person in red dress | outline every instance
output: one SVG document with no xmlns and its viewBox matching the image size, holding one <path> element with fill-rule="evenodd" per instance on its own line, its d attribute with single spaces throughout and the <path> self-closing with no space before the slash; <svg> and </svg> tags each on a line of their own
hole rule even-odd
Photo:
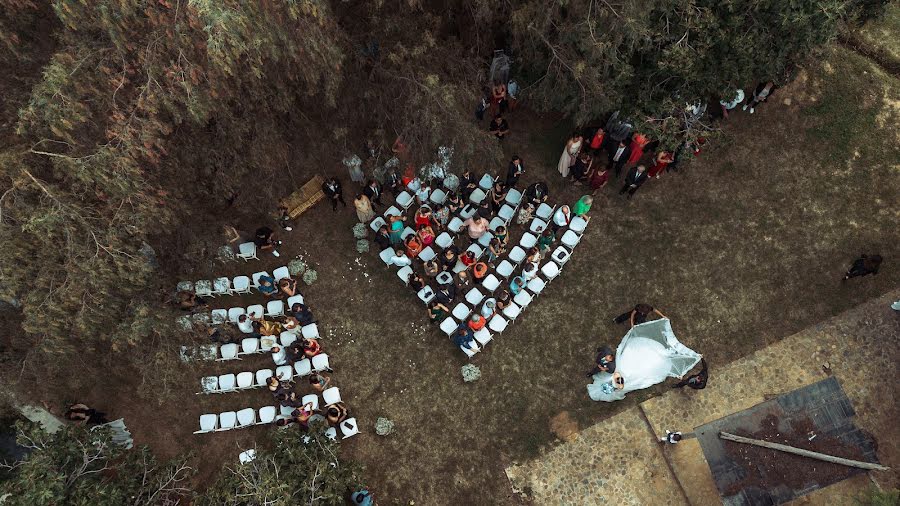
<svg viewBox="0 0 900 506">
<path fill-rule="evenodd" d="M 666 151 L 660 151 L 656 157 L 656 163 L 648 170 L 648 178 L 659 178 L 660 176 L 665 170 L 668 165 L 674 161 L 674 156 L 672 152 Z"/>
<path fill-rule="evenodd" d="M 635 133 L 632 138 L 632 142 L 630 148 L 630 155 L 626 163 L 629 165 L 637 163 L 643 155 L 645 146 L 649 143 L 649 139 L 641 133 Z"/>
<path fill-rule="evenodd" d="M 602 127 L 598 128 L 590 142 L 590 147 L 595 153 L 599 152 L 603 144 L 605 133 Z"/>
<path fill-rule="evenodd" d="M 608 167 L 596 167 L 590 177 L 589 182 L 591 189 L 594 193 L 607 184 L 609 177 L 609 172 Z"/>
</svg>

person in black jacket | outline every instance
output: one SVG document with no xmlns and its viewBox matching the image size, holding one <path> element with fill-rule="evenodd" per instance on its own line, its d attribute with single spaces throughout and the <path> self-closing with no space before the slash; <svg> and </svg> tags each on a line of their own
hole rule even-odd
<svg viewBox="0 0 900 506">
<path fill-rule="evenodd" d="M 531 203 L 536 208 L 547 200 L 549 193 L 548 188 L 545 182 L 536 182 L 529 186 L 525 191 L 524 198 L 525 203 Z"/>
<path fill-rule="evenodd" d="M 380 247 L 382 251 L 387 248 L 391 247 L 391 238 L 386 225 L 382 225 L 373 240 Z"/>
<path fill-rule="evenodd" d="M 383 205 L 381 199 L 382 191 L 383 193 L 382 187 L 376 180 L 370 179 L 367 183 L 366 187 L 363 189 L 363 193 L 370 201 L 374 209 L 378 206 Z"/>
<path fill-rule="evenodd" d="M 337 202 L 340 201 L 345 208 L 346 204 L 343 198 L 341 184 L 337 178 L 333 177 L 322 183 L 322 190 L 326 196 L 326 197 L 330 199 L 332 205 L 333 211 L 336 211 Z"/>
<path fill-rule="evenodd" d="M 609 159 L 608 168 L 615 168 L 615 176 L 618 178 L 630 155 L 631 151 L 627 139 L 623 139 L 609 149 L 608 154 Z"/>
<path fill-rule="evenodd" d="M 513 156 L 509 165 L 506 178 L 506 186 L 509 188 L 514 188 L 518 181 L 520 176 L 524 173 L 525 169 L 524 164 L 519 156 Z"/>
<path fill-rule="evenodd" d="M 638 189 L 647 179 L 647 173 L 643 165 L 639 165 L 629 170 L 629 171 L 625 178 L 625 182 L 619 194 L 622 194 L 628 191 L 628 199 L 630 199 Z"/>
<path fill-rule="evenodd" d="M 385 176 L 385 181 L 384 185 L 391 191 L 395 198 L 404 190 L 405 186 L 403 185 L 401 177 L 397 173 L 396 171 L 392 170 Z"/>
<path fill-rule="evenodd" d="M 871 274 L 877 274 L 883 260 L 880 255 L 869 255 L 863 254 L 852 263 L 851 267 L 842 279 L 845 280 L 855 277 L 863 276 Z"/>
</svg>

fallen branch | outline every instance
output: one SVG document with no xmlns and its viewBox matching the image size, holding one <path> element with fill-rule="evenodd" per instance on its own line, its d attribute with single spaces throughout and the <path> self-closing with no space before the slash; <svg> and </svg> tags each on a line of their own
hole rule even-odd
<svg viewBox="0 0 900 506">
<path fill-rule="evenodd" d="M 864 462 L 837 457 L 817 452 L 802 449 L 782 444 L 753 439 L 722 432 L 719 432 L 719 438 L 727 440 L 772 449 L 833 463 L 847 466 L 870 470 L 889 470 L 890 468 L 879 464 Z"/>
</svg>

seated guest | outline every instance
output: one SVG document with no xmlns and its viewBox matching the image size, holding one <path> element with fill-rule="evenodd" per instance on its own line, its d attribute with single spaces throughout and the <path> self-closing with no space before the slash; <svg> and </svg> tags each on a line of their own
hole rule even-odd
<svg viewBox="0 0 900 506">
<path fill-rule="evenodd" d="M 266 319 L 259 319 L 258 322 L 258 330 L 261 336 L 277 336 L 284 330 L 282 324 L 278 322 Z"/>
<path fill-rule="evenodd" d="M 297 281 L 292 278 L 282 278 L 278 283 L 281 293 L 288 297 L 293 296 L 297 294 Z"/>
<path fill-rule="evenodd" d="M 421 240 L 415 235 L 412 235 L 407 238 L 405 243 L 406 249 L 406 254 L 411 258 L 417 257 L 424 247 Z"/>
<path fill-rule="evenodd" d="M 420 242 L 423 246 L 430 246 L 434 242 L 435 236 L 434 229 L 430 226 L 427 225 L 422 227 L 417 231 L 416 235 L 418 236 Z"/>
<path fill-rule="evenodd" d="M 450 214 L 454 214 L 465 206 L 464 202 L 456 192 L 450 192 L 445 202 L 445 206 Z"/>
<path fill-rule="evenodd" d="M 306 357 L 305 351 L 302 344 L 298 340 L 285 347 L 286 362 L 291 363 L 301 360 Z"/>
<path fill-rule="evenodd" d="M 281 241 L 276 240 L 274 232 L 270 227 L 261 227 L 256 230 L 254 241 L 257 248 L 261 250 L 271 250 L 280 245 Z"/>
<path fill-rule="evenodd" d="M 488 265 L 484 262 L 478 262 L 474 264 L 472 271 L 472 277 L 474 282 L 480 284 L 488 274 Z"/>
<path fill-rule="evenodd" d="M 481 308 L 480 313 L 482 317 L 486 320 L 491 318 L 495 314 L 496 310 L 497 303 L 495 298 L 491 297 L 491 298 L 486 299 Z"/>
<path fill-rule="evenodd" d="M 526 261 L 531 262 L 536 264 L 540 262 L 542 255 L 540 249 L 536 246 L 532 246 L 527 252 Z"/>
<path fill-rule="evenodd" d="M 424 271 L 426 276 L 433 278 L 437 276 L 441 271 L 440 266 L 436 259 L 433 258 L 423 264 Z"/>
<path fill-rule="evenodd" d="M 454 332 L 451 336 L 451 338 L 455 345 L 462 348 L 467 348 L 473 351 L 478 350 L 474 345 L 474 331 L 468 326 L 466 322 L 463 322 Z"/>
<path fill-rule="evenodd" d="M 295 418 L 279 418 L 275 420 L 275 425 L 280 428 L 286 427 L 297 422 Z"/>
<path fill-rule="evenodd" d="M 241 332 L 245 334 L 251 334 L 250 338 L 251 337 L 259 337 L 255 327 L 252 313 L 250 316 L 246 315 L 239 315 L 236 325 Z M 257 336 L 251 336 L 256 332 Z"/>
<path fill-rule="evenodd" d="M 322 352 L 321 347 L 316 339 L 302 338 L 299 342 L 302 347 L 304 355 L 308 358 L 311 358 L 321 353 Z"/>
<path fill-rule="evenodd" d="M 291 310 L 293 317 L 297 320 L 300 325 L 308 325 L 315 322 L 312 312 L 303 304 L 301 303 L 295 303 L 291 306 Z"/>
<path fill-rule="evenodd" d="M 295 422 L 299 424 L 302 428 L 307 429 L 309 428 L 308 423 L 309 419 L 314 413 L 313 407 L 313 402 L 309 402 L 300 408 L 296 409 L 292 412 L 292 416 Z"/>
<path fill-rule="evenodd" d="M 553 243 L 556 239 L 552 228 L 546 228 L 541 234 L 538 240 L 537 246 L 539 251 L 543 252 L 547 250 Z"/>
<path fill-rule="evenodd" d="M 474 332 L 476 332 L 484 328 L 486 322 L 485 318 L 478 314 L 473 314 L 470 319 L 468 323 L 468 327 Z"/>
<path fill-rule="evenodd" d="M 531 262 L 527 262 L 523 269 L 523 276 L 527 282 L 537 277 L 538 273 L 538 264 Z"/>
<path fill-rule="evenodd" d="M 419 188 L 415 192 L 415 197 L 417 202 L 420 206 L 427 203 L 429 196 L 431 192 L 431 188 L 426 184 L 420 184 Z"/>
<path fill-rule="evenodd" d="M 455 266 L 459 257 L 459 250 L 454 246 L 449 246 L 444 252 L 441 259 L 443 270 L 448 271 L 452 270 Z"/>
<path fill-rule="evenodd" d="M 428 306 L 427 311 L 429 319 L 432 322 L 441 323 L 450 313 L 449 308 L 441 302 L 439 302 L 435 298 Z"/>
<path fill-rule="evenodd" d="M 452 304 L 456 296 L 456 289 L 455 284 L 452 283 L 448 284 L 439 285 L 438 289 L 435 293 L 435 301 L 447 305 Z"/>
<path fill-rule="evenodd" d="M 501 244 L 500 240 L 495 237 L 490 240 L 488 251 L 488 261 L 493 262 L 499 258 L 504 252 L 504 249 Z"/>
<path fill-rule="evenodd" d="M 505 201 L 507 194 L 507 189 L 504 183 L 500 181 L 496 181 L 491 192 L 491 208 L 493 213 L 498 212 L 503 205 Z"/>
<path fill-rule="evenodd" d="M 405 267 L 411 265 L 412 263 L 411 259 L 407 256 L 403 249 L 398 248 L 393 256 L 388 260 L 387 265 L 393 265 L 399 267 Z"/>
<path fill-rule="evenodd" d="M 494 238 L 498 240 L 504 251 L 508 243 L 508 232 L 505 226 L 500 225 L 502 226 L 498 226 L 495 232 Z"/>
<path fill-rule="evenodd" d="M 496 306 L 498 310 L 501 310 L 508 306 L 512 301 L 512 296 L 509 291 L 504 289 L 495 294 L 496 296 Z"/>
<path fill-rule="evenodd" d="M 549 195 L 549 191 L 546 182 L 536 182 L 529 186 L 524 193 L 524 202 L 532 204 L 536 208 L 542 203 L 546 202 Z"/>
<path fill-rule="evenodd" d="M 391 238 L 386 225 L 382 225 L 373 240 L 380 247 L 381 251 L 390 247 L 392 243 Z"/>
<path fill-rule="evenodd" d="M 315 392 L 322 392 L 328 386 L 330 382 L 330 378 L 318 372 L 314 372 L 309 376 L 308 380 L 310 385 Z"/>
<path fill-rule="evenodd" d="M 343 402 L 337 402 L 326 406 L 326 419 L 331 426 L 337 425 L 348 418 L 348 410 Z"/>
<path fill-rule="evenodd" d="M 432 214 L 431 209 L 427 206 L 421 206 L 416 212 L 414 216 L 414 227 L 419 228 L 425 226 L 431 225 L 432 221 Z"/>
<path fill-rule="evenodd" d="M 533 219 L 536 208 L 533 204 L 529 203 L 524 203 L 521 207 L 516 219 L 516 223 L 520 225 L 525 225 L 531 222 Z"/>
<path fill-rule="evenodd" d="M 273 395 L 277 395 L 283 392 L 289 394 L 292 390 L 292 386 L 290 382 L 281 380 L 274 376 L 267 378 L 266 382 L 267 388 Z"/>
<path fill-rule="evenodd" d="M 469 267 L 476 263 L 476 258 L 474 252 L 469 250 L 469 251 L 464 252 L 462 256 L 460 257 L 460 261 L 464 266 Z"/>
<path fill-rule="evenodd" d="M 560 228 L 568 226 L 571 222 L 573 216 L 568 205 L 563 205 L 554 213 L 552 222 L 551 224 L 555 232 Z"/>
<path fill-rule="evenodd" d="M 417 292 L 421 290 L 425 287 L 425 283 L 423 279 L 415 272 L 410 272 L 407 283 L 408 285 L 413 291 Z"/>
<path fill-rule="evenodd" d="M 261 275 L 258 280 L 258 284 L 257 288 L 259 292 L 269 297 L 275 296 L 278 292 L 278 289 L 275 284 L 275 279 L 270 276 L 266 275 Z"/>
<path fill-rule="evenodd" d="M 291 391 L 290 393 L 286 392 L 282 392 L 276 395 L 275 399 L 279 404 L 281 406 L 291 407 L 295 408 L 303 406 L 302 400 L 295 392 Z"/>
<path fill-rule="evenodd" d="M 478 214 L 476 214 L 465 221 L 463 226 L 467 227 L 467 232 L 469 237 L 472 242 L 477 242 L 487 231 L 489 227 L 489 223 L 485 218 Z"/>
<path fill-rule="evenodd" d="M 446 228 L 449 222 L 450 216 L 450 212 L 445 204 L 438 204 L 436 208 L 432 214 L 432 218 L 438 228 L 442 230 Z"/>
<path fill-rule="evenodd" d="M 457 292 L 463 294 L 467 293 L 472 287 L 472 280 L 467 270 L 464 270 L 457 273 L 455 284 L 456 284 Z"/>
</svg>

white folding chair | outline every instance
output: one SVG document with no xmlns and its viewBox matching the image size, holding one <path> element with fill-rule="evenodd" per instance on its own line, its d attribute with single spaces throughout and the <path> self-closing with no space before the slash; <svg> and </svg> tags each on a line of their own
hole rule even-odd
<svg viewBox="0 0 900 506">
<path fill-rule="evenodd" d="M 522 247 L 516 246 L 509 251 L 508 258 L 513 264 L 518 265 L 525 259 L 527 255 L 525 250 Z"/>
<path fill-rule="evenodd" d="M 541 277 L 536 277 L 530 280 L 526 286 L 529 291 L 535 295 L 539 295 L 545 287 L 546 283 Z"/>
<path fill-rule="evenodd" d="M 534 246 L 537 242 L 537 237 L 530 233 L 525 233 L 522 237 L 519 244 L 522 248 L 526 250 Z"/>
<path fill-rule="evenodd" d="M 479 259 L 482 255 L 484 251 L 484 250 L 480 245 L 476 244 L 472 244 L 465 250 L 467 251 L 471 251 L 473 252 L 476 259 Z"/>
<path fill-rule="evenodd" d="M 238 344 L 230 343 L 220 346 L 219 351 L 222 357 L 218 360 L 232 360 L 238 358 Z"/>
<path fill-rule="evenodd" d="M 184 315 L 177 318 L 176 321 L 184 331 L 191 331 L 193 327 L 192 325 L 192 321 L 189 315 Z"/>
<path fill-rule="evenodd" d="M 551 261 L 543 265 L 541 269 L 541 272 L 544 276 L 548 282 L 552 280 L 557 277 L 560 272 L 560 269 L 557 263 Z"/>
<path fill-rule="evenodd" d="M 382 226 L 386 226 L 386 221 L 380 216 L 376 216 L 372 221 L 369 226 L 374 232 L 378 232 Z"/>
<path fill-rule="evenodd" d="M 453 277 L 449 272 L 443 271 L 436 276 L 436 281 L 441 285 L 445 285 L 449 284 L 453 282 Z"/>
<path fill-rule="evenodd" d="M 447 317 L 440 325 L 440 330 L 447 334 L 448 336 L 452 334 L 458 327 L 458 323 L 453 317 Z"/>
<path fill-rule="evenodd" d="M 521 201 L 522 193 L 513 188 L 508 190 L 507 195 L 505 200 L 510 206 L 517 207 Z"/>
<path fill-rule="evenodd" d="M 284 302 L 280 300 L 272 300 L 267 303 L 266 308 L 266 315 L 274 317 L 284 315 Z"/>
<path fill-rule="evenodd" d="M 482 348 L 492 340 L 492 336 L 490 332 L 487 327 L 483 327 L 483 328 L 475 332 L 474 335 L 475 340 L 480 344 Z"/>
<path fill-rule="evenodd" d="M 256 410 L 252 408 L 244 408 L 237 412 L 236 413 L 237 424 L 237 428 L 244 428 L 256 424 Z"/>
<path fill-rule="evenodd" d="M 496 232 L 499 227 L 506 225 L 506 221 L 499 216 L 495 216 L 489 223 L 489 228 L 492 232 Z"/>
<path fill-rule="evenodd" d="M 234 292 L 240 294 L 250 294 L 250 278 L 246 276 L 238 276 L 233 279 L 232 284 Z"/>
<path fill-rule="evenodd" d="M 218 393 L 218 376 L 208 376 L 201 379 L 201 393 L 203 394 Z"/>
<path fill-rule="evenodd" d="M 325 436 L 334 441 L 338 440 L 337 439 L 337 431 L 335 427 L 329 427 L 325 432 Z"/>
<path fill-rule="evenodd" d="M 241 339 L 241 350 L 238 355 L 253 354 L 259 351 L 259 344 L 260 338 L 252 337 Z"/>
<path fill-rule="evenodd" d="M 575 216 L 571 221 L 569 225 L 569 229 L 579 234 L 583 233 L 585 229 L 587 224 L 587 220 L 579 216 Z"/>
<path fill-rule="evenodd" d="M 503 315 L 511 322 L 515 320 L 521 313 L 521 309 L 517 304 L 511 303 L 506 306 L 503 310 Z"/>
<path fill-rule="evenodd" d="M 199 325 L 206 326 L 210 326 L 212 323 L 211 317 L 209 313 L 194 313 L 191 317 L 192 326 L 195 323 Z"/>
<path fill-rule="evenodd" d="M 392 206 L 386 210 L 384 214 L 385 219 L 387 222 L 387 218 L 394 216 L 398 216 L 402 214 L 401 210 L 395 206 Z"/>
<path fill-rule="evenodd" d="M 411 205 L 414 200 L 413 196 L 407 191 L 403 191 L 397 196 L 396 200 L 396 204 L 405 210 Z"/>
<path fill-rule="evenodd" d="M 230 374 L 226 374 L 218 376 L 219 390 L 221 392 L 228 392 L 236 390 L 236 378 L 235 374 L 231 373 Z"/>
<path fill-rule="evenodd" d="M 435 294 L 433 290 L 430 286 L 425 286 L 416 294 L 424 304 L 428 304 L 435 298 Z"/>
<path fill-rule="evenodd" d="M 293 332 L 288 331 L 280 332 L 279 338 L 280 346 L 287 347 L 294 343 L 297 339 L 297 335 Z"/>
<path fill-rule="evenodd" d="M 536 210 L 535 215 L 539 218 L 549 221 L 550 218 L 555 210 L 555 206 L 551 206 L 545 203 L 541 203 Z"/>
<path fill-rule="evenodd" d="M 286 358 L 286 352 L 284 348 L 280 348 L 279 351 L 272 353 L 272 359 L 276 366 L 280 366 L 285 364 Z"/>
<path fill-rule="evenodd" d="M 495 181 L 494 177 L 489 174 L 484 174 L 479 182 L 479 188 L 487 191 L 491 189 Z"/>
<path fill-rule="evenodd" d="M 228 311 L 224 309 L 216 309 L 211 311 L 210 315 L 211 317 L 211 321 L 213 325 L 219 325 L 225 323 L 228 319 Z"/>
<path fill-rule="evenodd" d="M 560 268 L 566 264 L 570 258 L 571 254 L 569 250 L 562 246 L 558 246 L 551 255 L 551 259 L 557 263 L 560 267 Z"/>
<path fill-rule="evenodd" d="M 453 244 L 453 238 L 448 232 L 443 232 L 435 239 L 434 244 L 441 250 L 445 249 Z"/>
<path fill-rule="evenodd" d="M 228 320 L 234 323 L 237 323 L 240 316 L 246 313 L 245 309 L 241 307 L 237 307 L 228 309 Z"/>
<path fill-rule="evenodd" d="M 508 279 L 511 274 L 512 274 L 514 270 L 514 266 L 507 260 L 503 260 L 496 268 L 496 273 L 504 279 Z"/>
<path fill-rule="evenodd" d="M 408 226 L 406 227 L 405 227 L 401 234 L 400 238 L 404 241 L 410 236 L 415 235 L 415 230 Z"/>
<path fill-rule="evenodd" d="M 448 230 L 455 233 L 459 233 L 463 229 L 464 223 L 463 219 L 459 217 L 454 216 L 450 221 L 448 225 Z"/>
<path fill-rule="evenodd" d="M 431 246 L 427 246 L 419 253 L 418 258 L 424 262 L 430 261 L 435 258 L 436 254 Z"/>
<path fill-rule="evenodd" d="M 533 296 L 526 290 L 522 290 L 513 298 L 513 302 L 519 306 L 523 310 L 532 302 Z"/>
<path fill-rule="evenodd" d="M 239 245 L 238 248 L 237 256 L 242 259 L 246 261 L 250 259 L 258 259 L 257 254 L 257 248 L 254 242 L 247 242 Z"/>
<path fill-rule="evenodd" d="M 292 296 L 287 299 L 287 304 L 286 306 L 289 311 L 293 306 L 296 302 L 297 303 L 303 304 L 304 302 L 303 296 L 301 294 L 297 294 L 297 295 Z"/>
<path fill-rule="evenodd" d="M 466 220 L 474 215 L 477 211 L 478 207 L 470 204 L 466 204 L 459 212 L 459 216 L 462 220 Z"/>
<path fill-rule="evenodd" d="M 281 405 L 279 409 L 279 417 L 288 418 L 292 418 L 293 411 L 297 408 L 293 408 L 295 407 Z"/>
<path fill-rule="evenodd" d="M 379 255 L 381 259 L 386 265 L 390 265 L 390 261 L 393 256 L 395 252 L 394 248 L 389 247 L 381 251 Z"/>
<path fill-rule="evenodd" d="M 485 191 L 479 188 L 473 191 L 470 195 L 469 199 L 471 203 L 477 206 L 479 204 L 487 197 Z"/>
<path fill-rule="evenodd" d="M 570 249 L 574 249 L 574 247 L 581 241 L 581 236 L 571 230 L 567 230 L 563 235 L 561 239 L 561 243 L 566 246 Z"/>
<path fill-rule="evenodd" d="M 492 293 L 499 287 L 500 283 L 499 279 L 493 274 L 489 274 L 482 282 L 482 287 L 486 289 L 488 292 Z"/>
<path fill-rule="evenodd" d="M 311 358 L 311 364 L 314 371 L 318 372 L 325 371 L 330 371 L 331 369 L 329 362 L 329 355 L 322 353 Z"/>
<path fill-rule="evenodd" d="M 494 315 L 491 319 L 488 324 L 488 328 L 492 331 L 496 333 L 502 333 L 506 329 L 508 325 L 508 321 L 500 315 Z"/>
<path fill-rule="evenodd" d="M 282 381 L 288 381 L 292 379 L 294 371 L 292 365 L 284 365 L 282 366 L 278 366 L 275 371 L 275 377 Z"/>
<path fill-rule="evenodd" d="M 213 280 L 213 290 L 212 288 L 213 295 L 231 295 L 231 282 L 230 278 L 226 277 L 219 277 Z"/>
<path fill-rule="evenodd" d="M 270 352 L 272 348 L 276 345 L 277 341 L 273 336 L 264 336 L 260 338 L 260 348 L 259 352 L 261 353 Z"/>
<path fill-rule="evenodd" d="M 456 263 L 454 266 L 453 270 L 454 274 L 455 274 L 467 269 L 467 266 L 464 264 L 459 260 L 458 259 Z"/>
<path fill-rule="evenodd" d="M 198 434 L 212 432 L 216 431 L 218 428 L 218 415 L 214 414 L 204 414 L 199 417 L 199 422 L 200 430 L 194 432 L 194 434 Z"/>
<path fill-rule="evenodd" d="M 489 246 L 490 242 L 494 237 L 494 235 L 490 232 L 486 232 L 480 239 L 479 237 L 478 243 L 486 249 Z"/>
<path fill-rule="evenodd" d="M 318 395 L 314 394 L 310 394 L 302 397 L 301 401 L 303 405 L 310 403 L 312 403 L 312 410 L 318 410 L 319 406 L 319 402 Z"/>
<path fill-rule="evenodd" d="M 306 358 L 294 363 L 294 367 L 296 374 L 296 376 L 301 377 L 309 375 L 312 371 L 312 367 L 310 359 Z"/>
<path fill-rule="evenodd" d="M 358 425 L 355 418 L 348 418 L 339 424 L 339 426 L 343 435 L 342 439 L 346 439 L 355 435 L 359 433 Z"/>
<path fill-rule="evenodd" d="M 538 235 L 544 231 L 547 227 L 547 223 L 539 218 L 534 218 L 531 223 L 529 228 L 530 232 L 534 233 L 534 234 Z"/>
<path fill-rule="evenodd" d="M 338 387 L 331 387 L 322 391 L 322 396 L 325 406 L 336 403 L 341 402 L 341 397 L 340 392 Z"/>
<path fill-rule="evenodd" d="M 477 288 L 473 288 L 466 294 L 465 299 L 471 306 L 475 307 L 485 298 L 481 291 Z"/>
<path fill-rule="evenodd" d="M 437 189 L 432 192 L 429 199 L 435 204 L 442 204 L 446 201 L 447 197 L 447 193 L 441 189 Z"/>
<path fill-rule="evenodd" d="M 264 306 L 260 304 L 255 304 L 247 307 L 247 315 L 259 318 L 263 316 L 265 312 Z"/>
<path fill-rule="evenodd" d="M 260 408 L 258 412 L 258 416 L 259 420 L 256 424 L 268 424 L 273 423 L 278 412 L 277 408 L 274 406 L 265 406 Z"/>
<path fill-rule="evenodd" d="M 473 348 L 470 348 L 466 346 L 459 346 L 460 349 L 466 354 L 468 358 L 470 358 L 474 357 L 477 353 L 481 351 L 477 344 L 472 344 Z"/>
<path fill-rule="evenodd" d="M 453 308 L 452 313 L 453 317 L 462 322 L 465 321 L 471 312 L 471 309 L 464 303 L 460 303 Z"/>
<path fill-rule="evenodd" d="M 261 276 L 267 276 L 272 277 L 265 271 L 255 272 L 251 277 L 252 281 L 252 287 L 254 288 L 258 288 L 259 286 L 259 280 Z"/>
<path fill-rule="evenodd" d="M 195 295 L 202 297 L 208 297 L 213 296 L 213 283 L 209 280 L 198 280 L 195 284 Z"/>
<path fill-rule="evenodd" d="M 194 290 L 194 283 L 191 281 L 182 281 L 177 283 L 177 291 L 188 291 L 193 292 Z"/>
<path fill-rule="evenodd" d="M 240 373 L 236 375 L 236 381 L 237 389 L 243 389 L 252 388 L 254 385 L 254 373 L 245 371 Z"/>
<path fill-rule="evenodd" d="M 267 382 L 268 378 L 273 377 L 274 373 L 272 369 L 264 369 L 256 371 L 255 375 L 256 383 L 255 382 L 256 387 L 262 387 L 267 386 Z"/>
<path fill-rule="evenodd" d="M 280 279 L 290 278 L 290 272 L 287 266 L 277 267 L 273 272 L 273 276 L 277 283 Z"/>
<path fill-rule="evenodd" d="M 497 215 L 501 219 L 507 224 L 511 221 L 515 214 L 515 208 L 509 205 L 505 204 L 500 210 Z"/>
<path fill-rule="evenodd" d="M 320 334 L 316 323 L 312 323 L 303 326 L 301 330 L 301 334 L 304 338 L 311 339 L 320 339 Z"/>
<path fill-rule="evenodd" d="M 409 276 L 413 271 L 412 266 L 405 266 L 397 271 L 397 275 L 401 280 L 404 284 L 408 284 L 409 280 Z"/>
</svg>

